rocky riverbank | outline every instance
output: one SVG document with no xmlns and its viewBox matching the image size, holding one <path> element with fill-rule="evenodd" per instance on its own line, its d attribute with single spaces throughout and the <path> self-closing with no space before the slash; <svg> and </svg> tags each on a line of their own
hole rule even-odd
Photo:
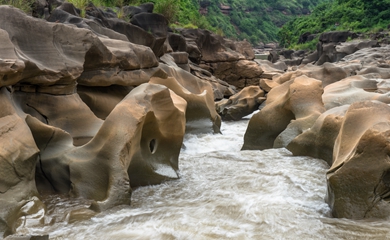
<svg viewBox="0 0 390 240">
<path fill-rule="evenodd" d="M 389 102 L 390 62 L 389 45 L 372 40 L 346 42 L 349 32 L 331 32 L 322 34 L 316 52 L 299 60 L 300 65 L 291 67 L 286 73 L 275 73 L 272 77 L 272 85 L 262 110 L 251 118 L 245 134 L 243 149 L 262 149 L 286 147 L 295 155 L 310 156 L 326 160 L 330 167 L 327 176 L 328 190 L 326 200 L 332 210 L 333 216 L 356 219 L 373 218 L 388 218 L 390 209 L 389 198 L 390 186 L 388 182 L 389 166 L 389 129 L 390 111 Z M 273 64 L 291 64 L 291 61 L 282 58 Z"/>
<path fill-rule="evenodd" d="M 130 20 L 126 22 L 117 18 L 114 12 L 89 5 L 83 19 L 71 3 L 63 3 L 46 14 L 46 19 L 34 18 L 11 6 L 0 6 L 0 99 L 0 142 L 0 233 L 5 236 L 15 233 L 19 227 L 35 226 L 45 221 L 45 207 L 40 196 L 52 194 L 86 199 L 89 207 L 75 210 L 70 214 L 73 218 L 84 218 L 121 204 L 130 204 L 132 188 L 178 178 L 178 158 L 185 133 L 220 133 L 221 119 L 236 120 L 260 108 L 260 112 L 252 117 L 246 132 L 243 149 L 263 149 L 275 147 L 285 147 L 297 155 L 308 155 L 326 160 L 329 164 L 327 201 L 332 208 L 334 216 L 351 218 L 384 217 L 389 216 L 388 194 L 390 187 L 388 180 L 388 131 L 389 113 L 388 80 L 390 76 L 390 47 L 373 42 L 333 44 L 322 42 L 316 54 L 294 62 L 270 56 L 271 61 L 255 60 L 253 49 L 247 41 L 235 42 L 201 29 L 169 29 L 164 16 L 153 13 L 153 4 L 125 8 Z"/>
</svg>

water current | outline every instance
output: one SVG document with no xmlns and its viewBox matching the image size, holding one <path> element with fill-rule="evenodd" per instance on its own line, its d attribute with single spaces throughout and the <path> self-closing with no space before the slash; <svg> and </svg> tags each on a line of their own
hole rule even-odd
<svg viewBox="0 0 390 240">
<path fill-rule="evenodd" d="M 186 135 L 184 142 L 185 146 L 180 155 L 180 179 L 154 186 L 142 187 L 133 191 L 131 206 L 121 206 L 99 214 L 87 220 L 70 223 L 60 217 L 73 208 L 78 207 L 83 202 L 62 200 L 58 198 L 47 199 L 49 224 L 32 228 L 19 229 L 19 234 L 49 234 L 50 239 L 184 239 L 192 240 L 215 239 L 383 239 L 390 238 L 390 222 L 382 220 L 360 221 L 331 218 L 329 206 L 323 201 L 327 190 L 325 176 L 328 166 L 324 161 L 308 157 L 294 157 L 287 149 L 274 149 L 262 151 L 240 151 L 248 119 L 237 122 L 224 122 L 222 126 L 222 135 L 203 134 L 199 135 Z"/>
</svg>

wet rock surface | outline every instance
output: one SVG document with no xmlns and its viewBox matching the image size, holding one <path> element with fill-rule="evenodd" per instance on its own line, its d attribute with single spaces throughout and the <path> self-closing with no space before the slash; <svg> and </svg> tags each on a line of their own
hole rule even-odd
<svg viewBox="0 0 390 240">
<path fill-rule="evenodd" d="M 216 102 L 216 107 L 217 111 L 221 116 L 222 120 L 235 120 L 235 121 L 239 120 L 243 117 L 250 114 L 255 111 L 259 109 L 260 104 L 264 102 L 266 98 L 265 99 L 265 94 L 263 90 L 258 86 L 250 86 L 243 89 L 238 93 L 226 99 Z"/>
<path fill-rule="evenodd" d="M 254 53 L 249 43 L 229 40 L 204 29 L 178 29 L 172 33 L 164 16 L 153 13 L 153 4 L 144 4 L 138 7 L 125 7 L 123 11 L 130 21 L 120 20 L 112 9 L 101 9 L 89 4 L 85 11 L 86 18 L 80 17 L 80 11 L 71 4 L 52 1 L 39 7 L 37 14 L 46 20 L 31 17 L 12 7 L 0 6 L 0 137 L 0 234 L 5 237 L 21 228 L 42 224 L 47 210 L 41 196 L 51 194 L 85 199 L 86 204 L 70 211 L 68 222 L 75 222 L 90 218 L 98 212 L 123 204 L 130 204 L 132 188 L 178 178 L 178 158 L 185 133 L 220 133 L 221 120 L 237 120 L 261 108 L 250 120 L 244 139 L 244 149 L 288 148 L 294 155 L 305 155 L 324 159 L 330 166 L 327 176 L 328 192 L 326 200 L 334 216 L 357 219 L 370 218 L 386 218 L 390 215 L 388 154 L 389 129 L 390 49 L 378 39 L 346 42 L 353 34 L 349 32 L 334 32 L 321 35 L 316 52 L 272 51 L 268 60 L 254 60 Z M 37 236 L 22 236 L 31 239 Z"/>
<path fill-rule="evenodd" d="M 321 85 L 321 81 L 304 76 L 300 76 L 281 85 L 274 88 L 268 93 L 264 108 L 258 113 L 253 116 L 250 121 L 244 137 L 244 141 L 243 150 L 260 149 L 260 150 L 275 147 L 285 147 L 294 138 L 310 127 L 324 110 L 321 97 L 323 90 Z"/>
<path fill-rule="evenodd" d="M 333 163 L 327 174 L 328 190 L 326 200 L 330 206 L 335 217 L 341 217 L 357 219 L 370 218 L 384 218 L 388 217 L 390 209 L 388 198 L 390 189 L 388 183 L 389 175 L 389 159 L 388 155 L 389 147 L 388 141 L 389 135 L 389 125 L 390 109 L 388 105 L 377 101 L 365 101 L 352 104 L 348 109 L 346 113 L 338 136 L 335 142 Z"/>
<path fill-rule="evenodd" d="M 389 115 L 388 111 L 389 97 L 389 46 L 375 40 L 361 40 L 345 41 L 354 36 L 347 32 L 334 32 L 321 35 L 317 51 L 310 56 L 305 57 L 299 66 L 291 67 L 285 72 L 278 72 L 268 66 L 263 68 L 268 75 L 260 81 L 260 86 L 268 92 L 266 104 L 250 121 L 245 135 L 243 149 L 265 149 L 275 147 L 287 147 L 294 155 L 309 156 L 324 159 L 330 166 L 327 176 L 328 191 L 326 201 L 331 208 L 333 217 L 357 219 L 387 218 L 389 214 L 388 187 L 387 181 L 388 169 L 388 135 Z M 316 97 L 309 99 L 316 91 L 310 88 L 306 93 L 301 85 L 296 91 L 287 90 L 287 86 L 301 77 L 314 79 L 318 82 Z M 275 52 L 270 55 L 271 59 L 282 58 L 274 63 L 282 62 L 287 63 L 287 58 L 295 58 L 294 53 L 281 51 L 280 55 Z M 288 97 L 290 93 L 299 94 L 301 91 L 300 101 L 293 103 L 294 97 Z M 299 110 L 303 110 L 303 116 L 296 115 L 289 107 Z M 307 121 L 299 125 L 301 117 Z M 308 114 L 312 108 L 312 114 Z"/>
<path fill-rule="evenodd" d="M 178 158 L 185 132 L 220 132 L 220 118 L 214 108 L 214 91 L 221 98 L 235 94 L 234 87 L 213 76 L 205 70 L 194 67 L 193 72 L 199 73 L 200 78 L 192 74 L 186 52 L 173 52 L 168 42 L 167 25 L 158 20 L 163 16 L 151 13 L 149 4 L 143 13 L 132 14 L 132 24 L 119 20 L 112 11 L 99 9 L 91 5 L 87 7 L 87 18 L 81 18 L 77 9 L 70 4 L 65 3 L 51 12 L 46 21 L 30 17 L 18 9 L 0 5 L 0 37 L 2 44 L 0 51 L 0 85 L 1 105 L 0 136 L 2 143 L 0 150 L 1 162 L 0 181 L 0 230 L 2 237 L 14 233 L 18 228 L 42 224 L 45 220 L 45 205 L 40 199 L 42 195 L 53 194 L 87 199 L 90 203 L 73 211 L 70 219 L 78 219 L 84 214 L 87 220 L 97 212 L 123 204 L 130 204 L 132 188 L 178 178 Z M 150 25 L 155 27 L 151 33 L 142 29 Z M 170 58 L 158 59 L 168 52 Z"/>
</svg>

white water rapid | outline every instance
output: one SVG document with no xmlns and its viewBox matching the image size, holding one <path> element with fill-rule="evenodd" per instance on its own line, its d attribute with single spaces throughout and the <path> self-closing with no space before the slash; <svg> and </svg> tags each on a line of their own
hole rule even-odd
<svg viewBox="0 0 390 240">
<path fill-rule="evenodd" d="M 326 191 L 325 173 L 329 167 L 324 161 L 307 157 L 294 157 L 286 149 L 275 149 L 263 151 L 240 151 L 248 119 L 237 122 L 224 122 L 222 126 L 223 135 L 186 135 L 185 140 L 186 148 L 182 150 L 180 158 L 180 179 L 159 185 L 139 188 L 132 192 L 132 206 L 121 206 L 97 215 L 89 220 L 67 223 L 58 216 L 82 203 L 76 201 L 64 202 L 55 198 L 50 201 L 48 209 L 52 212 L 51 223 L 44 226 L 20 229 L 18 234 L 49 234 L 50 239 L 184 239 L 192 240 L 215 239 L 381 239 L 390 238 L 390 222 L 382 220 L 374 221 L 357 221 L 331 218 L 329 206 L 324 202 Z"/>
</svg>

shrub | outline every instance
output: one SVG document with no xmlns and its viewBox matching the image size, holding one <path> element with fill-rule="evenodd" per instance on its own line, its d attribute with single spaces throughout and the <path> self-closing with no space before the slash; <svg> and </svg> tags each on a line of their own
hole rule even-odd
<svg viewBox="0 0 390 240">
<path fill-rule="evenodd" d="M 300 36 L 304 33 L 308 32 L 312 34 L 336 30 L 346 30 L 364 32 L 368 32 L 374 29 L 385 28 L 390 22 L 390 0 L 334 0 L 330 2 L 318 5 L 310 16 L 308 16 L 297 18 L 289 22 L 282 27 L 278 34 L 281 45 L 287 47 L 298 46 L 300 45 L 296 45 Z"/>
<path fill-rule="evenodd" d="M 163 0 L 156 2 L 154 8 L 154 12 L 162 14 L 168 21 L 170 23 L 174 23 L 177 19 L 177 12 L 180 10 L 179 7 L 177 0 Z"/>
<path fill-rule="evenodd" d="M 86 5 L 88 4 L 89 0 L 67 0 L 67 2 L 71 3 L 77 8 L 81 9 L 85 9 Z"/>
<path fill-rule="evenodd" d="M 10 5 L 20 9 L 23 11 L 27 13 L 31 13 L 32 11 L 32 6 L 35 1 L 33 0 L 0 0 L 0 5 Z"/>
</svg>

